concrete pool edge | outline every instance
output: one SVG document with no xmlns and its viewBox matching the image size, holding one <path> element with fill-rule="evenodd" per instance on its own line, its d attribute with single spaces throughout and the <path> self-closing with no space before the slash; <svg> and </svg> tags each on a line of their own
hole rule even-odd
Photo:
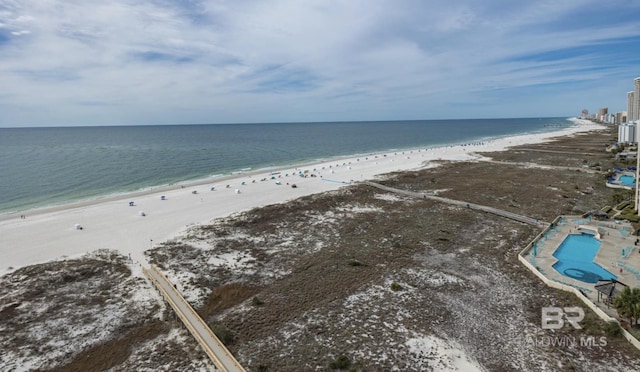
<svg viewBox="0 0 640 372">
<path fill-rule="evenodd" d="M 534 244 L 540 240 L 548 232 L 552 229 L 552 226 L 557 226 L 562 217 L 570 217 L 568 216 L 558 216 L 553 222 L 544 229 L 522 250 L 518 253 L 518 260 L 544 283 L 549 287 L 573 293 L 574 294 L 597 315 L 606 322 L 614 321 L 618 323 L 620 322 L 616 319 L 608 315 L 586 296 L 582 292 L 581 290 L 572 285 L 564 284 L 548 278 L 533 265 L 526 257 L 533 248 Z M 623 336 L 634 346 L 640 350 L 640 341 L 625 329 L 620 326 Z M 580 218 L 578 215 L 576 218 Z"/>
<path fill-rule="evenodd" d="M 628 185 L 620 180 L 621 177 L 626 176 L 631 176 L 635 178 L 635 173 L 631 171 L 627 170 L 617 171 L 614 175 L 613 180 L 609 180 L 605 181 L 605 186 L 610 188 L 619 189 L 634 190 L 636 186 Z"/>
</svg>

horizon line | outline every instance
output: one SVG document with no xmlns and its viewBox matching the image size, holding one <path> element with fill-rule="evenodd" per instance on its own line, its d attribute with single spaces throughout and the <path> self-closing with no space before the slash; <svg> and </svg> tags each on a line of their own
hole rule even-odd
<svg viewBox="0 0 640 372">
<path fill-rule="evenodd" d="M 148 124 L 109 124 L 89 125 L 85 124 L 77 125 L 60 125 L 46 126 L 38 125 L 16 126 L 4 126 L 0 125 L 0 129 L 44 129 L 67 128 L 97 128 L 120 127 L 176 126 L 195 126 L 218 125 L 242 125 L 297 124 L 315 124 L 338 123 L 355 123 L 378 122 L 401 122 L 434 121 L 449 121 L 472 120 L 498 120 L 521 119 L 555 119 L 563 118 L 568 119 L 580 117 L 576 116 L 533 116 L 531 117 L 515 117 L 471 118 L 454 118 L 422 119 L 399 119 L 395 120 L 391 119 L 381 120 L 345 120 L 323 121 L 294 121 L 272 122 L 240 122 L 196 123 L 170 123 Z"/>
</svg>

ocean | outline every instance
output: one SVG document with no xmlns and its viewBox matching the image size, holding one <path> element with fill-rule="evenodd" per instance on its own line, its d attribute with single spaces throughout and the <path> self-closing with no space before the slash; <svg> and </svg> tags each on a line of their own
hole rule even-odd
<svg viewBox="0 0 640 372">
<path fill-rule="evenodd" d="M 567 118 L 491 119 L 358 122 L 293 123 L 131 126 L 31 128 L 0 128 L 0 213 L 7 213 L 89 199 L 186 181 L 226 175 L 235 172 L 272 168 L 351 155 L 361 155 L 384 151 L 434 147 L 473 142 L 521 134 L 558 130 L 557 126 L 572 124 Z"/>
</svg>

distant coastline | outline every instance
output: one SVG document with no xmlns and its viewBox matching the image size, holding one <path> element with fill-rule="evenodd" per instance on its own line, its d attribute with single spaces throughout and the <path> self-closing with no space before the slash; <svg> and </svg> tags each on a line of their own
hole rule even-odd
<svg viewBox="0 0 640 372">
<path fill-rule="evenodd" d="M 604 128 L 590 122 L 576 121 L 581 124 L 557 131 L 503 137 L 499 139 L 435 147 L 372 153 L 368 155 L 357 156 L 279 167 L 280 174 L 271 176 L 271 171 L 261 170 L 196 181 L 162 188 L 153 188 L 135 193 L 129 193 L 23 212 L 28 218 L 19 218 L 18 213 L 5 214 L 0 219 L 0 233 L 3 237 L 2 253 L 4 266 L 0 268 L 0 273 L 35 263 L 75 256 L 103 248 L 119 250 L 123 255 L 130 254 L 141 263 L 144 259 L 143 251 L 150 247 L 150 242 L 161 242 L 179 235 L 185 227 L 261 206 L 280 203 L 303 196 L 337 189 L 350 182 L 362 180 L 372 180 L 383 174 L 422 168 L 437 165 L 433 161 L 446 160 L 457 161 L 478 159 L 476 152 L 501 151 L 517 145 L 539 143 L 554 137 Z M 86 228 L 80 234 L 74 229 L 77 224 Z M 300 170 L 310 177 L 299 177 Z M 128 205 L 130 201 L 134 201 L 134 208 Z M 339 181 L 326 183 L 324 179 Z M 147 217 L 139 217 L 142 210 Z"/>
<path fill-rule="evenodd" d="M 137 194 L 153 190 L 165 190 L 192 183 L 223 182 L 226 177 L 238 174 L 269 171 L 288 167 L 388 151 L 400 151 L 419 148 L 430 148 L 497 139 L 514 135 L 555 131 L 576 124 L 571 119 L 561 118 L 529 119 L 488 119 L 466 120 L 332 123 L 305 123 L 179 126 L 154 126 L 79 128 L 27 128 L 15 130 L 21 135 L 2 136 L 0 149 L 7 178 L 0 185 L 0 215 L 54 207 L 71 203 L 90 203 L 96 200 L 108 200 L 132 193 Z"/>
</svg>

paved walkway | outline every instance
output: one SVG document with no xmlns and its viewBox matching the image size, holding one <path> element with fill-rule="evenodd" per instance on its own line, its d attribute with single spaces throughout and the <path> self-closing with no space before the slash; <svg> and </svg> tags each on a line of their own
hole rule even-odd
<svg viewBox="0 0 640 372">
<path fill-rule="evenodd" d="M 153 264 L 149 269 L 143 268 L 144 273 L 148 276 L 161 293 L 163 297 L 171 306 L 219 370 L 233 372 L 245 372 L 244 368 L 240 365 L 229 351 L 215 335 L 208 326 L 186 301 L 173 285 L 169 281 Z"/>
<path fill-rule="evenodd" d="M 433 200 L 462 207 L 485 212 L 497 215 L 524 223 L 539 227 L 546 228 L 549 224 L 546 222 L 526 216 L 521 215 L 507 211 L 468 202 L 445 198 L 427 194 L 398 189 L 382 185 L 374 182 L 364 181 L 363 183 L 376 188 L 413 197 Z"/>
<path fill-rule="evenodd" d="M 524 148 L 518 148 L 515 150 L 520 151 L 537 152 L 546 153 L 563 154 L 572 155 L 595 156 L 602 156 L 602 153 L 598 152 L 580 152 L 572 151 L 550 150 L 546 149 Z"/>
<path fill-rule="evenodd" d="M 493 160 L 485 158 L 480 158 L 479 161 L 498 164 L 505 165 L 510 165 L 521 166 L 527 168 L 550 169 L 573 171 L 595 174 L 605 174 L 606 172 L 588 168 L 576 167 L 562 166 L 550 165 L 546 165 L 528 162 L 521 162 L 501 161 Z"/>
</svg>

